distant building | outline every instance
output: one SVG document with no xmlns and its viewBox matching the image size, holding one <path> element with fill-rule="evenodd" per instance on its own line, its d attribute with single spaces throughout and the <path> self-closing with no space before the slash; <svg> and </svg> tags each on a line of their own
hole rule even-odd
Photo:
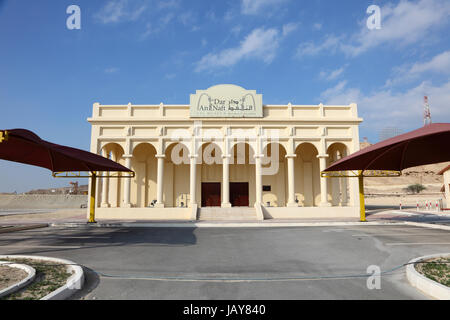
<svg viewBox="0 0 450 320">
<path fill-rule="evenodd" d="M 370 146 L 373 145 L 373 144 L 368 141 L 366 136 L 365 138 L 364 136 L 363 142 L 360 142 L 360 148 L 361 150 Z"/>
<path fill-rule="evenodd" d="M 399 135 L 402 134 L 402 130 L 396 127 L 385 127 L 379 130 L 381 131 L 378 132 L 379 136 L 379 141 L 383 141 Z"/>
</svg>

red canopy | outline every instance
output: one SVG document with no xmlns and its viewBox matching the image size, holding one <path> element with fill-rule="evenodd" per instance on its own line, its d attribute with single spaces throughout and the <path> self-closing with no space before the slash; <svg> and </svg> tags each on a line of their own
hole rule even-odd
<svg viewBox="0 0 450 320">
<path fill-rule="evenodd" d="M 133 171 L 113 161 L 98 155 L 82 150 L 52 143 L 43 140 L 31 131 L 23 129 L 6 130 L 6 139 L 0 142 L 0 159 L 23 163 L 37 166 L 49 169 L 53 172 L 98 171 L 129 172 Z"/>
<path fill-rule="evenodd" d="M 385 170 L 400 171 L 407 168 L 422 165 L 450 161 L 450 123 L 434 123 L 413 131 L 382 141 L 378 143 L 352 154 L 334 163 L 324 171 L 326 172 L 335 171 L 358 170 Z"/>
</svg>

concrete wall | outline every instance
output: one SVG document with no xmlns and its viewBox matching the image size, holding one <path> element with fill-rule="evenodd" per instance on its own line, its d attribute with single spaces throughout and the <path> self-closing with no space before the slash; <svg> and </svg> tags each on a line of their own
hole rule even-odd
<svg viewBox="0 0 450 320">
<path fill-rule="evenodd" d="M 335 207 L 331 208 L 319 207 L 300 207 L 294 208 L 290 207 L 286 208 L 268 207 L 262 207 L 264 219 L 298 219 L 337 218 L 352 218 L 359 219 L 360 217 L 359 207 Z"/>
<path fill-rule="evenodd" d="M 103 220 L 101 219 L 110 220 L 158 220 L 162 221 L 167 220 L 190 220 L 191 218 L 192 208 L 97 208 L 95 216 L 96 216 L 96 220 Z M 86 216 L 89 217 L 89 214 Z"/>
</svg>

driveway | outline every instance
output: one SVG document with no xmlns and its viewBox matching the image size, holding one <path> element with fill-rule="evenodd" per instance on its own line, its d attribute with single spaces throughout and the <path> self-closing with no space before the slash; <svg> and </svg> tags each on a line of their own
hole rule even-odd
<svg viewBox="0 0 450 320">
<path fill-rule="evenodd" d="M 88 272 L 89 276 L 84 299 L 295 299 L 428 299 L 407 283 L 404 267 L 382 275 L 379 289 L 368 290 L 367 285 L 367 268 L 372 265 L 379 266 L 382 272 L 395 268 L 418 256 L 450 251 L 450 231 L 403 225 L 386 225 L 382 226 L 243 228 L 106 228 L 85 227 L 69 228 L 55 227 L 0 234 L 0 254 L 28 254 L 58 257 L 72 260 L 98 273 Z"/>
</svg>

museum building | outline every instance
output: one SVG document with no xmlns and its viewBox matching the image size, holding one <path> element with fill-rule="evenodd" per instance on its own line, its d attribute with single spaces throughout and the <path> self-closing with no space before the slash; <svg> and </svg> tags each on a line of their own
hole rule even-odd
<svg viewBox="0 0 450 320">
<path fill-rule="evenodd" d="M 359 218 L 358 179 L 346 178 L 321 178 L 320 172 L 333 162 L 360 149 L 358 127 L 362 120 L 358 117 L 356 104 L 344 105 L 263 105 L 262 95 L 253 90 L 248 90 L 236 85 L 220 84 L 190 95 L 190 105 L 166 105 L 162 103 L 154 105 L 102 105 L 96 102 L 93 106 L 93 115 L 88 120 L 92 127 L 91 152 L 103 155 L 133 170 L 136 176 L 117 178 L 106 172 L 98 181 L 96 200 L 96 219 L 160 220 L 246 220 L 351 217 Z"/>
</svg>

